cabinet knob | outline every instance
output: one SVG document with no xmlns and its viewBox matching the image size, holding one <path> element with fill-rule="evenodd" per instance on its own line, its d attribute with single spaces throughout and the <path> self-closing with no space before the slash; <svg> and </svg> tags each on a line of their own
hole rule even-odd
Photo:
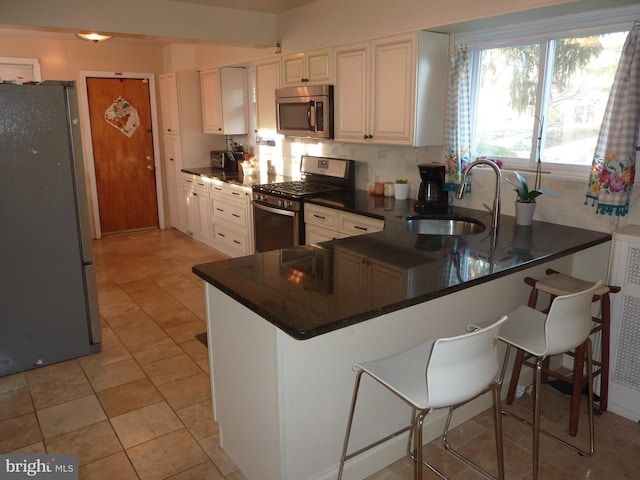
<svg viewBox="0 0 640 480">
<path fill-rule="evenodd" d="M 155 167 L 152 165 L 147 165 L 147 169 L 151 171 L 155 170 Z"/>
</svg>

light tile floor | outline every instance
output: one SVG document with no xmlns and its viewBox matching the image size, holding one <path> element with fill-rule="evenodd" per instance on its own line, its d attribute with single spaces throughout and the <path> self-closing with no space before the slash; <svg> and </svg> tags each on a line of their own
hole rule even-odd
<svg viewBox="0 0 640 480">
<path fill-rule="evenodd" d="M 219 446 L 217 426 L 213 420 L 206 348 L 193 336 L 206 330 L 202 282 L 191 271 L 192 265 L 225 258 L 222 254 L 171 230 L 104 238 L 94 242 L 104 346 L 101 353 L 0 378 L 0 453 L 78 453 L 81 479 L 118 479 L 241 480 L 246 479 Z M 640 425 L 609 413 L 596 417 L 597 452 L 593 458 L 581 457 L 543 437 L 541 479 L 556 480 L 640 479 Z M 457 428 L 451 435 L 451 442 L 490 470 L 495 470 L 491 414 L 487 411 Z M 507 479 L 530 479 L 530 430 L 507 417 L 504 421 Z M 440 441 L 425 446 L 425 455 L 454 480 L 483 478 L 443 451 Z M 568 399 L 551 389 L 544 389 L 545 426 L 560 432 L 566 430 Z M 412 478 L 412 462 L 402 459 L 372 476 L 368 480 L 408 480 Z M 524 397 L 511 407 L 519 410 L 528 405 L 530 397 Z M 581 420 L 579 440 L 583 439 L 586 418 Z M 425 470 L 425 480 L 438 477 Z"/>
</svg>

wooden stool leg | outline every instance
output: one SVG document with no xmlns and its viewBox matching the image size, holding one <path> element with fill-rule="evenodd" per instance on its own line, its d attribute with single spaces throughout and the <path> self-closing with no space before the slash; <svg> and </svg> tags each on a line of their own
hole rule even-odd
<svg viewBox="0 0 640 480">
<path fill-rule="evenodd" d="M 573 380 L 573 385 L 571 402 L 569 431 L 570 435 L 574 436 L 577 434 L 580 410 L 580 406 L 584 374 L 584 368 L 586 349 L 586 341 L 575 350 Z"/>
<path fill-rule="evenodd" d="M 600 384 L 600 398 L 599 407 L 600 411 L 606 411 L 608 404 L 609 367 L 610 349 L 610 298 L 608 292 L 602 296 L 601 303 L 601 318 L 602 322 L 601 337 L 601 357 L 600 361 L 601 365 Z"/>
<path fill-rule="evenodd" d="M 524 351 L 520 349 L 516 349 L 516 353 L 509 387 L 506 399 L 507 404 L 512 404 L 515 397 L 515 394 L 519 378 L 525 355 Z"/>
</svg>

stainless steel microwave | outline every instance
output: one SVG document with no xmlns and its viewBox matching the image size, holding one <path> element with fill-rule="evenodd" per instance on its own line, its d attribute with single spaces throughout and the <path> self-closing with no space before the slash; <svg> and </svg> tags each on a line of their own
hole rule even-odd
<svg viewBox="0 0 640 480">
<path fill-rule="evenodd" d="M 313 85 L 312 86 L 292 87 L 276 89 L 275 94 L 277 122 L 277 133 L 290 136 L 324 138 L 333 138 L 333 85 Z"/>
</svg>

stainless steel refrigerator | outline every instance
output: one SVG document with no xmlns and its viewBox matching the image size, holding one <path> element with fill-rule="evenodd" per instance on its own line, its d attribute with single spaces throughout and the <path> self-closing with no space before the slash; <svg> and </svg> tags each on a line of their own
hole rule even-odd
<svg viewBox="0 0 640 480">
<path fill-rule="evenodd" d="M 44 82 L 39 85 L 0 84 L 0 377 L 100 351 L 101 339 L 95 268 L 92 249 L 87 196 L 83 166 L 75 82 Z"/>
</svg>

